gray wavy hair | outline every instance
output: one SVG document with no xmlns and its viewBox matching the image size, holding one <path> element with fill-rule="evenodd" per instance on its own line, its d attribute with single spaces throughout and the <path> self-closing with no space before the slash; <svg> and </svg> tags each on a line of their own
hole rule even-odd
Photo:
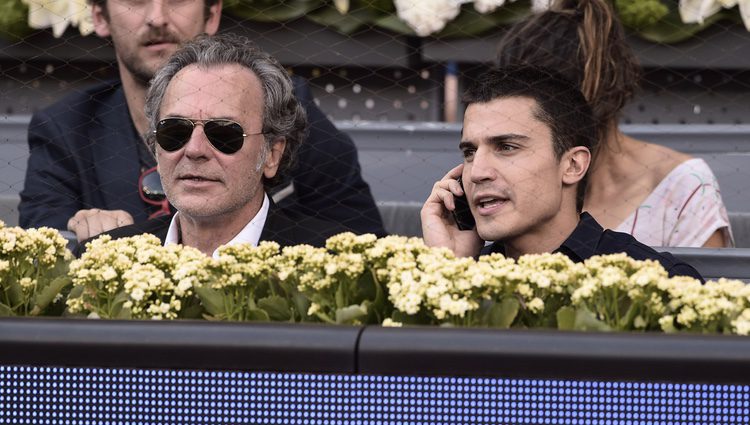
<svg viewBox="0 0 750 425">
<path fill-rule="evenodd" d="M 231 34 L 223 34 L 213 36 L 201 35 L 178 50 L 156 74 L 152 80 L 146 98 L 145 112 L 149 123 L 149 135 L 153 134 L 160 119 L 159 114 L 166 90 L 173 77 L 182 69 L 193 64 L 206 68 L 224 65 L 240 65 L 252 71 L 260 80 L 263 92 L 263 131 L 266 143 L 264 151 L 268 151 L 275 140 L 283 136 L 287 142 L 275 177 L 271 179 L 264 178 L 264 186 L 269 187 L 277 183 L 281 174 L 293 164 L 298 149 L 307 134 L 307 123 L 305 111 L 293 94 L 293 84 L 288 74 L 278 61 L 245 37 Z M 153 147 L 154 137 L 147 138 Z"/>
</svg>

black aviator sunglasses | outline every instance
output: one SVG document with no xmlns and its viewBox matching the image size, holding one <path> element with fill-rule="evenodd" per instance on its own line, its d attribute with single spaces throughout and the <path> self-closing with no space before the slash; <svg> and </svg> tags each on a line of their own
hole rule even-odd
<svg viewBox="0 0 750 425">
<path fill-rule="evenodd" d="M 234 154 L 242 148 L 245 136 L 260 135 L 264 132 L 247 134 L 239 123 L 226 119 L 208 119 L 202 120 L 177 117 L 169 117 L 160 120 L 153 132 L 156 141 L 163 150 L 171 152 L 179 150 L 187 144 L 191 137 L 196 125 L 201 125 L 208 140 L 215 149 L 225 154 Z"/>
</svg>

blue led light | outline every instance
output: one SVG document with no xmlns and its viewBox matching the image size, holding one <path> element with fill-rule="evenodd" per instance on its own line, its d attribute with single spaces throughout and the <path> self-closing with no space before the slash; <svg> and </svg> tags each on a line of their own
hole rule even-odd
<svg viewBox="0 0 750 425">
<path fill-rule="evenodd" d="M 748 386 L 485 378 L 348 375 L 286 374 L 266 372 L 198 371 L 0 366 L 0 423 L 94 424 L 213 423 L 355 424 L 492 423 L 598 424 L 618 425 L 648 423 L 684 425 L 703 422 L 748 424 L 750 395 Z"/>
</svg>

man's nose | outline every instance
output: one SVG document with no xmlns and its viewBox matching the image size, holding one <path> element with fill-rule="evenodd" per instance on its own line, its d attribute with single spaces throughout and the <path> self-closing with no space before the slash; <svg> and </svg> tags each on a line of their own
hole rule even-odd
<svg viewBox="0 0 750 425">
<path fill-rule="evenodd" d="M 161 27 L 166 25 L 167 21 L 168 8 L 167 1 L 157 0 L 152 0 L 146 12 L 147 14 L 146 19 L 149 26 L 156 27 Z"/>
<path fill-rule="evenodd" d="M 471 163 L 469 177 L 473 183 L 479 183 L 494 180 L 497 176 L 497 171 L 491 155 L 489 151 L 480 147 L 474 154 Z"/>
<path fill-rule="evenodd" d="M 211 153 L 212 148 L 210 142 L 205 134 L 203 125 L 195 125 L 195 126 L 189 140 L 184 147 L 186 156 L 192 159 L 203 158 L 208 157 Z"/>
</svg>

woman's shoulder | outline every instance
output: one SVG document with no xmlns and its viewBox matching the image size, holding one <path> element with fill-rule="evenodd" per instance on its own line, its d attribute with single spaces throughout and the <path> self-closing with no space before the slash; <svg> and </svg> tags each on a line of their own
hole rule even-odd
<svg viewBox="0 0 750 425">
<path fill-rule="evenodd" d="M 637 160 L 639 164 L 649 164 L 645 171 L 650 174 L 651 179 L 658 182 L 662 180 L 679 167 L 689 161 L 696 159 L 692 156 L 661 145 L 646 142 L 642 142 L 644 147 L 637 152 Z"/>
</svg>

